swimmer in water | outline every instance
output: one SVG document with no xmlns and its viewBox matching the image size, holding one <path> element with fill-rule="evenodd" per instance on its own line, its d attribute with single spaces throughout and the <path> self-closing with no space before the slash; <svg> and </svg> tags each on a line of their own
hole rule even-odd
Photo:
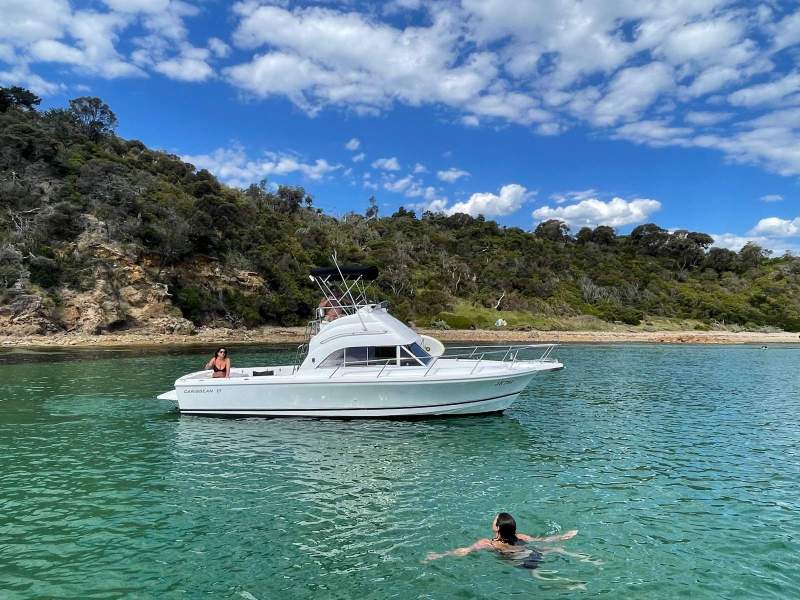
<svg viewBox="0 0 800 600">
<path fill-rule="evenodd" d="M 536 537 L 517 532 L 515 519 L 509 513 L 501 512 L 495 518 L 492 523 L 494 537 L 481 539 L 470 546 L 454 549 L 444 553 L 429 553 L 426 560 L 433 560 L 448 556 L 464 556 L 474 551 L 487 549 L 491 549 L 512 560 L 520 561 L 519 567 L 536 569 L 542 558 L 542 552 L 524 547 L 527 542 L 535 541 L 544 543 L 569 540 L 578 534 L 578 530 L 572 530 L 560 535 Z"/>
</svg>

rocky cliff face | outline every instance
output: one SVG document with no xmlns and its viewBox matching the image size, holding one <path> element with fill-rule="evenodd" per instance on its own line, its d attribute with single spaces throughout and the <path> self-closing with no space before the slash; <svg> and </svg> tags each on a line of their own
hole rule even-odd
<svg viewBox="0 0 800 600">
<path fill-rule="evenodd" d="M 81 286 L 62 285 L 55 291 L 31 293 L 31 286 L 24 279 L 19 282 L 20 293 L 0 308 L 0 332 L 10 336 L 41 335 L 63 332 L 95 335 L 127 329 L 162 334 L 194 335 L 197 329 L 174 304 L 167 285 L 156 280 L 157 265 L 139 257 L 105 236 L 103 224 L 89 215 L 83 215 L 90 224 L 74 243 L 70 243 L 60 250 L 61 254 L 79 256 L 81 264 L 91 265 L 81 277 Z M 255 272 L 225 269 L 216 261 L 205 258 L 195 258 L 182 267 L 182 274 L 191 280 L 206 284 L 213 289 L 233 288 L 252 294 L 264 294 L 266 281 Z M 223 321 L 218 324 L 225 327 L 233 324 Z"/>
<path fill-rule="evenodd" d="M 42 297 L 32 294 L 21 294 L 9 303 L 0 307 L 0 330 L 6 335 L 24 336 L 29 335 L 41 335 L 63 330 L 53 317 L 52 307 L 48 307 Z"/>
<path fill-rule="evenodd" d="M 179 310 L 172 304 L 167 286 L 154 280 L 149 274 L 145 265 L 137 263 L 136 257 L 126 252 L 120 245 L 102 238 L 94 229 L 81 235 L 77 241 L 64 249 L 64 253 L 75 252 L 92 264 L 91 273 L 85 275 L 85 280 L 91 282 L 89 289 L 78 290 L 67 287 L 60 287 L 55 295 L 58 301 L 54 302 L 43 294 L 22 294 L 0 309 L 0 328 L 8 335 L 40 335 L 64 331 L 96 335 L 106 332 L 133 327 L 161 333 L 193 334 L 195 325 L 182 317 Z"/>
</svg>

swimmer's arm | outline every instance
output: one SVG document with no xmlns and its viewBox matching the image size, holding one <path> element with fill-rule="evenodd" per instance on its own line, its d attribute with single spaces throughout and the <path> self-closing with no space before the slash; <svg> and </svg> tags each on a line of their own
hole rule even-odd
<svg viewBox="0 0 800 600">
<path fill-rule="evenodd" d="M 541 537 L 531 536 L 524 534 L 517 534 L 517 537 L 525 541 L 553 542 L 558 541 L 565 541 L 570 539 L 576 536 L 579 530 L 572 530 L 563 534 Z"/>
<path fill-rule="evenodd" d="M 426 558 L 426 561 L 434 560 L 448 556 L 464 556 L 474 551 L 483 549 L 491 546 L 491 541 L 488 539 L 482 539 L 467 547 L 458 548 L 442 553 L 429 553 Z"/>
</svg>

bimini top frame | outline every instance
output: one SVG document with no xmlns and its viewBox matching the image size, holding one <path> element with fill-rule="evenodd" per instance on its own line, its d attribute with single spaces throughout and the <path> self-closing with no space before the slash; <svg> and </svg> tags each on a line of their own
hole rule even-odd
<svg viewBox="0 0 800 600">
<path fill-rule="evenodd" d="M 355 314 L 359 308 L 373 304 L 367 297 L 368 282 L 376 279 L 378 275 L 378 269 L 373 266 L 339 265 L 336 256 L 332 255 L 334 266 L 330 267 L 315 268 L 311 270 L 310 279 L 316 283 L 323 294 L 328 305 L 339 310 L 345 315 Z"/>
</svg>

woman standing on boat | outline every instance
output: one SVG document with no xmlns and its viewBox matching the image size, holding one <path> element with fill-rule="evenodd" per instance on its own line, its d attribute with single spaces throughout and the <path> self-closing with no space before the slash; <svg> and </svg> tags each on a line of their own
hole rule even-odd
<svg viewBox="0 0 800 600">
<path fill-rule="evenodd" d="M 204 369 L 212 369 L 213 371 L 212 378 L 228 378 L 230 375 L 231 364 L 227 354 L 226 348 L 222 347 L 216 351 L 213 358 L 205 365 Z"/>
</svg>

